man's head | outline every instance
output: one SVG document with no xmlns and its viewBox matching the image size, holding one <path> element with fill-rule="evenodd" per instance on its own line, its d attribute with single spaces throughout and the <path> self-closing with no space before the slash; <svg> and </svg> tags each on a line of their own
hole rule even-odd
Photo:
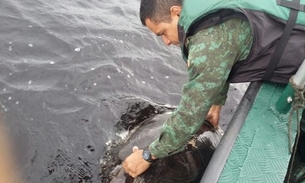
<svg viewBox="0 0 305 183">
<path fill-rule="evenodd" d="M 179 17 L 181 12 L 182 4 L 182 0 L 141 0 L 140 11 L 140 17 L 142 24 L 146 26 L 153 32 L 157 35 L 162 37 L 163 40 L 166 45 L 171 45 L 169 44 L 177 45 L 179 44 L 178 33 L 178 29 L 177 29 Z"/>
</svg>

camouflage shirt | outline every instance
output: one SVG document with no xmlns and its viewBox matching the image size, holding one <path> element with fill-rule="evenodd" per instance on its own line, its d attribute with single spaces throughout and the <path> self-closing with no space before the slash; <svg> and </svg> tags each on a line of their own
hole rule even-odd
<svg viewBox="0 0 305 183">
<path fill-rule="evenodd" d="M 169 119 L 164 124 L 160 136 L 150 146 L 151 153 L 158 159 L 183 150 L 187 141 L 191 139 L 196 132 L 200 129 L 209 110 L 212 105 L 223 105 L 225 102 L 229 85 L 227 81 L 231 68 L 236 61 L 244 60 L 250 52 L 253 37 L 249 22 L 234 18 L 215 26 L 200 31 L 192 37 L 188 37 L 186 43 L 189 51 L 188 62 L 188 71 L 189 81 L 183 86 L 181 99 L 180 103 Z"/>
</svg>

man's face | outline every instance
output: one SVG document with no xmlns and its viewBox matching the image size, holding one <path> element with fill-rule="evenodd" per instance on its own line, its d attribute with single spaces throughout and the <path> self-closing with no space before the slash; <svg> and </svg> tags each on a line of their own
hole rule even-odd
<svg viewBox="0 0 305 183">
<path fill-rule="evenodd" d="M 146 26 L 154 33 L 158 36 L 161 36 L 164 43 L 168 46 L 172 44 L 173 45 L 179 45 L 178 30 L 178 22 L 181 8 L 175 6 L 171 8 L 171 17 L 172 21 L 170 22 L 165 22 L 155 23 L 155 22 L 148 18 L 145 21 Z"/>
</svg>

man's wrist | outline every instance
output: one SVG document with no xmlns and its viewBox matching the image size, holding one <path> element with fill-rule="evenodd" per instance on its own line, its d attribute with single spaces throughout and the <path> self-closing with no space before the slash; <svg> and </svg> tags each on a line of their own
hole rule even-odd
<svg viewBox="0 0 305 183">
<path fill-rule="evenodd" d="M 222 105 L 218 104 L 213 104 L 215 105 L 212 105 L 211 109 L 212 107 L 213 111 L 217 112 L 221 112 L 220 111 L 222 107 Z"/>
<path fill-rule="evenodd" d="M 157 158 L 153 156 L 150 151 L 148 147 L 143 149 L 142 158 L 148 162 L 150 163 L 155 162 L 153 161 Z"/>
<path fill-rule="evenodd" d="M 148 147 L 149 151 L 151 152 L 151 156 L 153 160 L 156 160 L 157 159 L 152 153 L 150 149 L 150 147 Z"/>
</svg>

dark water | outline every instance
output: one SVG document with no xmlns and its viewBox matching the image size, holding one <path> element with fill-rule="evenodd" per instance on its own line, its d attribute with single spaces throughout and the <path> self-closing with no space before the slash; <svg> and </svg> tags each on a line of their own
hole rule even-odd
<svg viewBox="0 0 305 183">
<path fill-rule="evenodd" d="M 181 87 L 187 79 L 186 72 L 186 66 L 180 57 L 179 49 L 174 47 L 165 47 L 155 36 L 142 26 L 138 17 L 139 0 L 122 1 L 118 0 L 89 0 L 85 1 L 77 0 L 72 1 L 52 0 L 48 1 L 36 0 L 22 0 L 16 1 L 0 0 L 0 111 L 4 116 L 7 129 L 14 143 L 15 152 L 18 158 L 18 166 L 16 172 L 20 173 L 25 183 L 101 182 L 99 175 L 99 168 L 100 160 L 106 149 L 106 142 L 117 139 L 116 124 L 128 110 L 130 106 L 144 108 L 150 103 L 175 106 L 179 103 Z M 230 106 L 226 113 L 231 113 L 234 107 Z"/>
</svg>

